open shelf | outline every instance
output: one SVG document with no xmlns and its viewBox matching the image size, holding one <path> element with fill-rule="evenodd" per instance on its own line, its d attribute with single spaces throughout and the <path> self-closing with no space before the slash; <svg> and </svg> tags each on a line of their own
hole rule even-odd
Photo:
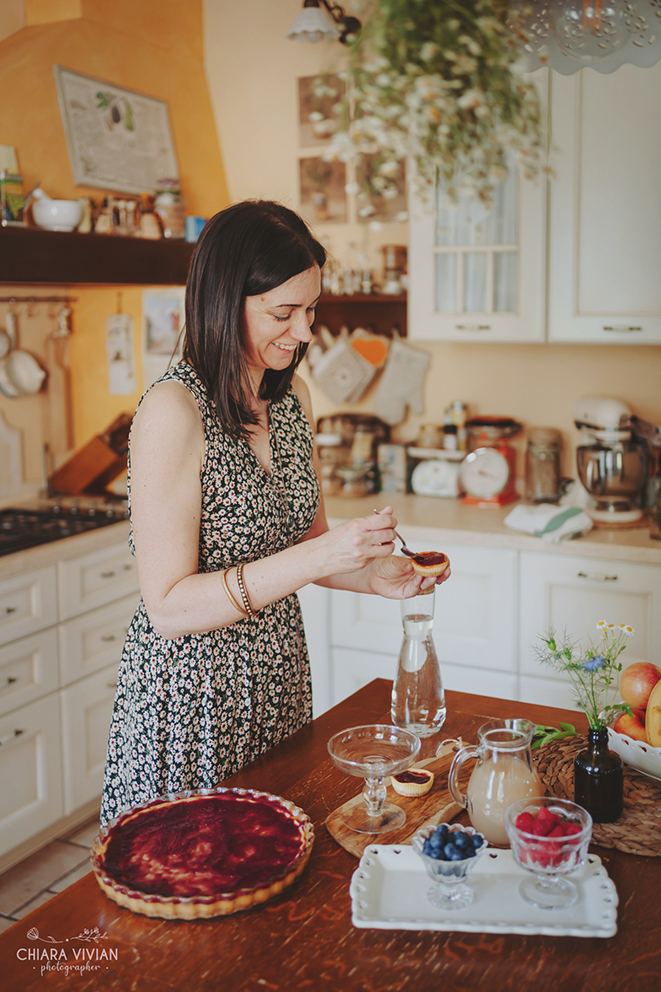
<svg viewBox="0 0 661 992">
<path fill-rule="evenodd" d="M 350 330 L 360 327 L 373 330 L 381 334 L 390 336 L 394 325 L 402 337 L 407 335 L 407 294 L 397 295 L 356 294 L 354 295 L 322 295 L 318 303 L 315 324 L 317 328 L 322 324 L 326 325 L 333 334 L 338 334 L 343 325 L 347 325 Z"/>
<path fill-rule="evenodd" d="M 185 284 L 188 265 L 195 245 L 178 239 L 155 241 L 137 238 L 106 235 L 53 232 L 34 228 L 0 227 L 0 282 L 14 284 L 181 285 Z"/>
</svg>

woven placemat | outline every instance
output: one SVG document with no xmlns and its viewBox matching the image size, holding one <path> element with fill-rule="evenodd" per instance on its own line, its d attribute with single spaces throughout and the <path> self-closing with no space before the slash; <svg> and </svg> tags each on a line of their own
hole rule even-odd
<svg viewBox="0 0 661 992">
<path fill-rule="evenodd" d="M 617 821 L 607 824 L 594 824 L 592 835 L 594 842 L 604 847 L 613 847 L 624 852 L 646 856 L 661 856 L 661 783 L 639 774 L 625 763 L 624 768 L 624 809 Z M 533 751 L 534 760 L 539 774 L 549 794 L 574 801 L 574 771 L 573 764 L 575 756 L 587 743 L 586 737 L 576 736 L 560 741 L 552 741 Z"/>
</svg>

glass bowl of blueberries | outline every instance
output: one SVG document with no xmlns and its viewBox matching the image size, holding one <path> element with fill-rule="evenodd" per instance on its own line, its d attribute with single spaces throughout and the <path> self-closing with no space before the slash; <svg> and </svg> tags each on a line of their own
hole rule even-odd
<svg viewBox="0 0 661 992">
<path fill-rule="evenodd" d="M 435 884 L 428 889 L 427 896 L 431 904 L 440 909 L 462 909 L 473 902 L 473 890 L 467 883 L 467 878 L 488 845 L 486 838 L 472 827 L 442 823 L 437 826 L 427 826 L 416 833 L 412 839 L 412 847 L 420 857 L 429 876 Z"/>
</svg>

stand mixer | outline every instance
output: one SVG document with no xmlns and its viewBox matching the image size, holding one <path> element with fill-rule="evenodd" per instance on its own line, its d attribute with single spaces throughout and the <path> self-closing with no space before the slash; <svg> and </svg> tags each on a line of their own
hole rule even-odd
<svg viewBox="0 0 661 992">
<path fill-rule="evenodd" d="M 575 424 L 588 443 L 577 447 L 577 465 L 580 482 L 597 503 L 596 508 L 586 511 L 599 524 L 624 525 L 634 523 L 642 517 L 642 510 L 636 504 L 645 484 L 647 468 L 647 448 L 631 438 L 631 423 L 632 413 L 627 405 L 613 398 L 594 396 L 586 396 L 576 402 L 573 413 Z"/>
</svg>

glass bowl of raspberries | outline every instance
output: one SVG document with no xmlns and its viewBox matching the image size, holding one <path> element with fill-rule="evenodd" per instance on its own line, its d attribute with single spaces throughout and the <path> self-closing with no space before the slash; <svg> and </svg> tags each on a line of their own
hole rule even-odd
<svg viewBox="0 0 661 992">
<path fill-rule="evenodd" d="M 507 809 L 505 821 L 513 858 L 518 865 L 534 876 L 523 880 L 518 890 L 525 901 L 541 909 L 563 909 L 574 904 L 580 898 L 576 884 L 563 876 L 575 871 L 585 862 L 592 831 L 592 818 L 586 810 L 571 801 L 552 797 L 521 799 Z"/>
<path fill-rule="evenodd" d="M 477 861 L 489 845 L 486 838 L 472 827 L 442 823 L 437 826 L 428 826 L 417 832 L 412 839 L 412 847 L 422 860 L 428 874 L 435 884 L 428 890 L 427 895 L 431 904 L 440 909 L 461 909 L 473 902 L 473 889 L 465 882 Z"/>
</svg>

